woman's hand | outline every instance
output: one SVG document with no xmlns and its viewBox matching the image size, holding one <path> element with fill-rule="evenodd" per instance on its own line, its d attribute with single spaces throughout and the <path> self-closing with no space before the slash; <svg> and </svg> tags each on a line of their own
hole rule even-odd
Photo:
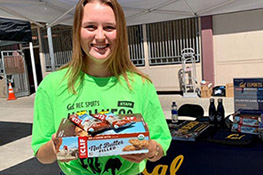
<svg viewBox="0 0 263 175">
<path fill-rule="evenodd" d="M 56 134 L 53 134 L 52 137 L 53 152 L 57 155 L 58 151 L 59 153 L 59 148 L 61 144 L 62 140 L 58 139 L 54 139 L 56 138 Z M 75 160 L 73 159 L 64 159 L 62 160 L 58 160 L 61 162 L 68 162 L 72 160 Z"/>
<path fill-rule="evenodd" d="M 146 154 L 142 153 L 143 154 L 133 154 L 121 155 L 121 157 L 131 162 L 139 163 L 143 160 L 147 158 Z"/>
<path fill-rule="evenodd" d="M 56 134 L 53 134 L 52 137 L 52 139 L 45 144 L 40 147 L 36 155 L 37 159 L 42 163 L 44 164 L 48 164 L 52 163 L 56 161 L 56 155 L 57 153 L 54 142 L 55 140 Z"/>
<path fill-rule="evenodd" d="M 133 154 L 121 155 L 121 157 L 129 161 L 137 163 L 141 162 L 142 160 L 149 159 L 151 161 L 156 161 L 160 159 L 163 155 L 163 150 L 160 144 L 153 140 L 149 140 L 148 148 L 149 152 L 147 153 L 137 154 Z"/>
<path fill-rule="evenodd" d="M 57 159 L 57 155 L 59 147 L 61 143 L 58 142 L 60 141 L 56 139 L 56 134 L 53 134 L 52 137 L 52 139 L 45 144 L 41 146 L 36 155 L 37 159 L 42 163 L 45 164 L 49 164 L 55 162 Z M 64 160 L 59 160 L 62 162 L 68 162 L 74 159 L 66 159 Z"/>
</svg>

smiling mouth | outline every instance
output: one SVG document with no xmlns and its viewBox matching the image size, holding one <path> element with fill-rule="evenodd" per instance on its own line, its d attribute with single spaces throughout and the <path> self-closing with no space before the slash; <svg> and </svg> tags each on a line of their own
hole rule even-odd
<svg viewBox="0 0 263 175">
<path fill-rule="evenodd" d="M 95 44 L 91 43 L 91 46 L 96 48 L 99 49 L 104 49 L 110 46 L 108 45 L 110 44 Z"/>
</svg>

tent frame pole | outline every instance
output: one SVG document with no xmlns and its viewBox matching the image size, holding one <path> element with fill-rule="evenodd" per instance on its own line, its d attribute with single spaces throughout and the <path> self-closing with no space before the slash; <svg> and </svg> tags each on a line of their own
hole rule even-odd
<svg viewBox="0 0 263 175">
<path fill-rule="evenodd" d="M 34 83 L 35 91 L 36 93 L 38 86 L 38 84 L 36 72 L 35 61 L 34 55 L 33 46 L 32 42 L 29 42 L 30 52 L 31 61 L 33 74 Z"/>
<path fill-rule="evenodd" d="M 54 51 L 53 47 L 52 34 L 51 27 L 48 27 L 47 29 L 48 39 L 49 52 L 51 63 L 51 67 L 53 73 L 55 70 L 55 64 Z"/>
</svg>

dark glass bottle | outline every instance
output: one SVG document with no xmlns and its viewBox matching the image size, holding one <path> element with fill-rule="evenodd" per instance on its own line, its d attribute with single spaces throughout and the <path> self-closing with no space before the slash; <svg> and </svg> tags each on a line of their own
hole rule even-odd
<svg viewBox="0 0 263 175">
<path fill-rule="evenodd" d="M 217 124 L 216 117 L 216 108 L 214 102 L 214 98 L 212 98 L 210 99 L 209 112 L 209 123 L 214 126 L 218 125 Z"/>
<path fill-rule="evenodd" d="M 224 99 L 220 98 L 218 100 L 217 110 L 217 114 L 216 118 L 218 127 L 219 127 L 223 128 L 224 126 L 225 112 L 223 104 L 223 100 Z"/>
</svg>

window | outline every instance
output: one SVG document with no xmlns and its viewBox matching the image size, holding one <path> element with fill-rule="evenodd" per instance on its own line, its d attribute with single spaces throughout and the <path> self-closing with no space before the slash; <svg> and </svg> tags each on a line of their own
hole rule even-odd
<svg viewBox="0 0 263 175">
<path fill-rule="evenodd" d="M 185 48 L 192 48 L 195 50 L 195 54 L 196 62 L 200 62 L 199 41 L 199 37 L 198 18 L 193 18 L 189 19 L 185 19 L 172 21 L 164 22 L 149 24 L 146 25 L 147 30 L 149 61 L 150 66 L 154 65 L 177 64 L 181 64 L 181 51 Z"/>
<path fill-rule="evenodd" d="M 139 25 L 135 26 L 131 26 L 127 28 L 128 37 L 129 49 L 130 54 L 130 58 L 134 64 L 134 65 L 139 66 L 144 66 L 145 64 L 144 48 L 143 43 L 143 34 L 142 25 Z"/>
</svg>

